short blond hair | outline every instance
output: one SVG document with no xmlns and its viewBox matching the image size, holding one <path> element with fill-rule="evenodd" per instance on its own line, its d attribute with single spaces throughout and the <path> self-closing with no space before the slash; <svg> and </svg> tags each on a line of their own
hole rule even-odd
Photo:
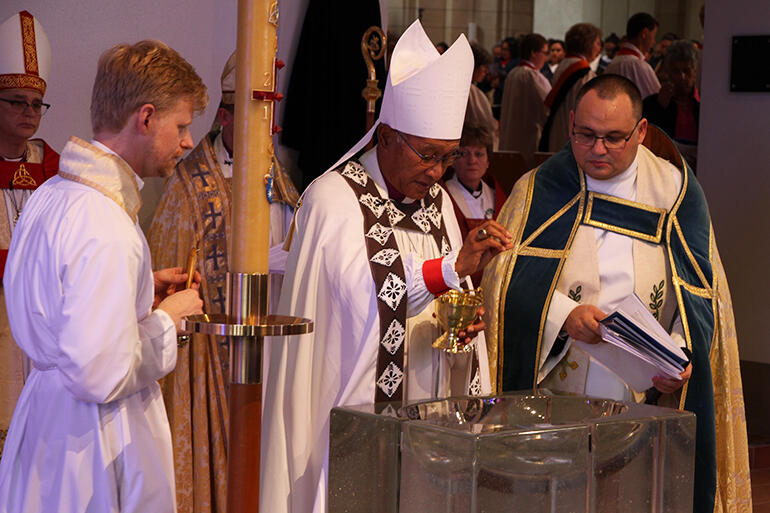
<svg viewBox="0 0 770 513">
<path fill-rule="evenodd" d="M 206 87 L 193 67 L 174 50 L 160 41 L 145 40 L 132 45 L 122 43 L 114 46 L 103 53 L 99 60 L 91 101 L 91 120 L 94 133 L 105 131 L 118 132 L 122 130 L 132 113 L 145 104 L 152 104 L 160 112 L 172 108 L 180 99 L 188 98 L 192 101 L 194 112 L 199 113 L 206 109 L 208 102 Z"/>
</svg>

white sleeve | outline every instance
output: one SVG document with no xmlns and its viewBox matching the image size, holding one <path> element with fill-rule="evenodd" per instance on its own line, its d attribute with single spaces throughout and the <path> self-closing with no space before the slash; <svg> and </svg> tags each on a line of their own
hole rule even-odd
<svg viewBox="0 0 770 513">
<path fill-rule="evenodd" d="M 571 343 L 571 339 L 567 339 L 562 350 L 556 355 L 549 358 L 549 355 L 565 321 L 574 308 L 581 305 L 555 289 L 548 310 L 541 348 L 538 377 L 538 382 L 542 381 L 565 355 Z"/>
<path fill-rule="evenodd" d="M 101 220 L 86 220 L 72 243 L 64 243 L 63 254 L 67 260 L 61 269 L 62 304 L 61 317 L 56 324 L 59 352 L 55 360 L 65 386 L 79 400 L 104 403 L 133 394 L 164 376 L 174 368 L 177 356 L 176 329 L 170 317 L 164 312 L 156 310 L 138 320 L 136 305 L 138 286 L 144 278 L 138 275 L 142 270 L 143 248 L 141 242 L 105 219 L 102 227 L 97 226 Z"/>
<path fill-rule="evenodd" d="M 412 253 L 408 253 L 402 257 L 407 285 L 407 293 L 408 297 L 407 310 L 407 317 L 411 317 L 417 315 L 435 299 L 435 296 L 428 290 L 423 273 L 423 265 L 426 260 Z M 449 254 L 442 258 L 441 264 L 442 276 L 445 284 L 451 289 L 460 290 L 460 279 L 454 269 L 459 250 L 452 250 Z"/>
</svg>

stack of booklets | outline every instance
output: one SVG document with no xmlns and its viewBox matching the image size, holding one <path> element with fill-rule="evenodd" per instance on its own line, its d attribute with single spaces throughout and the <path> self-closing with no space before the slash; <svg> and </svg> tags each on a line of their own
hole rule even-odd
<svg viewBox="0 0 770 513">
<path fill-rule="evenodd" d="M 663 376 L 678 379 L 688 363 L 688 358 L 679 346 L 653 316 L 638 297 L 634 294 L 625 299 L 616 309 L 601 321 L 602 339 L 608 343 L 590 344 L 578 342 L 579 347 L 612 371 L 636 391 L 641 392 L 653 386 L 652 380 L 653 376 Z"/>
</svg>

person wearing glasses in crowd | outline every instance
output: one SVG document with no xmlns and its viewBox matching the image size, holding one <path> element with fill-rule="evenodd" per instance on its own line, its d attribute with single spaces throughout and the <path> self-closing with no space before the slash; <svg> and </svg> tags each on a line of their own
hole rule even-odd
<svg viewBox="0 0 770 513">
<path fill-rule="evenodd" d="M 487 219 L 496 219 L 507 197 L 502 187 L 492 175 L 487 172 L 489 165 L 489 157 L 492 153 L 493 141 L 492 135 L 486 127 L 467 123 L 463 126 L 460 144 L 460 155 L 445 175 L 443 184 L 450 196 L 463 239 Z M 471 276 L 474 286 L 479 286 L 481 279 L 481 271 Z"/>
<path fill-rule="evenodd" d="M 736 335 L 730 296 L 702 189 L 680 155 L 671 164 L 642 145 L 649 128 L 642 114 L 642 98 L 636 85 L 620 75 L 604 74 L 588 82 L 580 91 L 570 117 L 570 144 L 517 182 L 497 220 L 515 235 L 515 250 L 496 257 L 486 269 L 482 283 L 485 298 L 490 370 L 497 391 L 541 387 L 618 400 L 643 401 L 693 411 L 697 416 L 697 433 L 694 512 L 712 512 L 715 500 L 747 499 L 749 480 L 745 424 Z M 593 360 L 572 341 L 602 345 L 599 321 L 631 294 L 636 294 L 677 343 L 691 351 L 691 361 L 678 380 L 656 376 L 648 390 L 633 390 L 616 374 Z M 731 510 L 723 503 L 719 509 Z"/>
<path fill-rule="evenodd" d="M 44 100 L 51 62 L 51 47 L 40 22 L 25 10 L 8 18 L 0 27 L 0 119 L 0 187 L 3 199 L 0 211 L 0 282 L 3 275 L 11 237 L 20 215 L 32 192 L 46 180 L 57 173 L 60 156 L 41 139 L 32 139 L 38 128 L 42 117 L 50 107 Z M 0 283 L 0 450 L 1 455 L 14 407 L 29 371 L 29 362 L 12 338 L 5 306 L 4 289 Z"/>
<path fill-rule="evenodd" d="M 448 355 L 430 345 L 441 333 L 431 306 L 435 297 L 451 288 L 458 289 L 495 254 L 511 247 L 509 234 L 493 220 L 484 221 L 463 243 L 449 196 L 437 182 L 459 155 L 459 143 L 474 65 L 471 48 L 463 35 L 440 56 L 417 20 L 403 34 L 394 49 L 380 116 L 373 129 L 338 162 L 306 188 L 296 213 L 278 312 L 314 319 L 314 333 L 267 343 L 261 489 L 271 491 L 261 496 L 260 510 L 276 513 L 326 512 L 328 447 L 330 409 L 337 406 L 490 392 L 482 321 L 476 321 L 462 337 L 473 349 L 461 355 Z M 377 131 L 377 145 L 356 159 L 352 158 Z"/>
</svg>

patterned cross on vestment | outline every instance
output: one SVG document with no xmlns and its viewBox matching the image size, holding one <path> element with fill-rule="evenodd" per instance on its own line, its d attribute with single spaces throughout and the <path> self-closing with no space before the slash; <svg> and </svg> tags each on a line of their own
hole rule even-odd
<svg viewBox="0 0 770 513">
<path fill-rule="evenodd" d="M 212 299 L 212 301 L 216 306 L 217 313 L 224 313 L 225 309 L 225 298 L 223 294 L 223 286 L 216 286 L 217 294 Z"/>
<path fill-rule="evenodd" d="M 226 255 L 222 250 L 221 252 L 219 244 L 213 245 L 211 250 L 206 256 L 205 260 L 212 263 L 213 270 L 217 271 L 220 267 L 220 259 L 225 259 Z"/>
<path fill-rule="evenodd" d="M 208 204 L 209 211 L 203 215 L 204 221 L 210 219 L 213 226 L 216 227 L 217 225 L 217 219 L 223 217 L 221 213 L 215 210 L 214 202 L 209 201 Z"/>
<path fill-rule="evenodd" d="M 192 178 L 198 178 L 200 179 L 202 183 L 202 187 L 207 188 L 209 187 L 209 183 L 205 177 L 210 175 L 209 171 L 205 170 L 201 167 L 199 167 L 197 172 L 192 174 L 191 175 Z"/>
</svg>

